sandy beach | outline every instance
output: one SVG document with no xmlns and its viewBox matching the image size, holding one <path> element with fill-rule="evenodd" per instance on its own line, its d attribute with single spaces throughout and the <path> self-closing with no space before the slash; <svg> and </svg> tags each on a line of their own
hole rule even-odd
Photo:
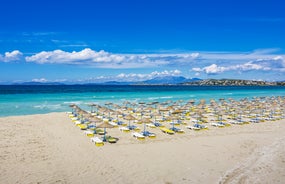
<svg viewBox="0 0 285 184">
<path fill-rule="evenodd" d="M 119 132 L 118 128 L 107 129 L 108 134 L 120 138 L 116 144 L 107 143 L 101 147 L 95 146 L 83 132 L 73 124 L 66 113 L 51 113 L 47 114 L 9 117 L 0 118 L 0 183 L 10 184 L 15 183 L 142 183 L 284 183 L 285 179 L 285 120 L 273 121 L 243 125 L 235 125 L 225 128 L 212 127 L 208 130 L 202 131 L 185 130 L 185 134 L 166 135 L 156 128 L 150 129 L 158 135 L 155 139 L 138 140 L 132 137 L 130 133 Z"/>
</svg>

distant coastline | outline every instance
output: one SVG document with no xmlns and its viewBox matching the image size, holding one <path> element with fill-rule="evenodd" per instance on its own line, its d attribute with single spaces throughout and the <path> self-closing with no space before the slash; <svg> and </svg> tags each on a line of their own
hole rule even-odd
<svg viewBox="0 0 285 184">
<path fill-rule="evenodd" d="M 203 80 L 190 82 L 183 83 L 182 85 L 189 85 L 206 86 L 285 86 L 285 82 L 274 82 L 262 81 L 248 80 L 230 79 L 218 79 L 220 80 L 214 79 L 205 79 L 207 80 Z"/>
<path fill-rule="evenodd" d="M 196 78 L 192 79 L 188 79 L 180 77 L 170 77 L 172 78 L 166 77 L 168 78 L 160 78 L 159 80 L 155 79 L 144 81 L 129 82 L 125 81 L 121 82 L 122 81 L 111 81 L 99 83 L 98 82 L 90 83 L 73 83 L 45 82 L 30 82 L 16 83 L 12 83 L 0 84 L 1 85 L 29 85 L 31 86 L 36 85 L 40 86 L 41 85 L 50 86 L 55 85 L 107 85 L 111 86 L 114 85 L 119 85 L 124 86 L 122 85 L 145 86 L 161 86 L 166 85 L 166 86 L 170 85 L 185 86 L 285 86 L 285 81 L 270 81 L 272 82 L 266 81 L 249 80 L 235 79 L 200 79 Z"/>
</svg>

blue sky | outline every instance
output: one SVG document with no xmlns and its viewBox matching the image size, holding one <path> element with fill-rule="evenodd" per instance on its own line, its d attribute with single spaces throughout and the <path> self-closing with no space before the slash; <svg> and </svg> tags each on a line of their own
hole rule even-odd
<svg viewBox="0 0 285 184">
<path fill-rule="evenodd" d="M 264 80 L 285 80 L 285 2 L 281 0 L 166 0 L 99 0 L 40 1 L 32 0 L 1 0 L 0 23 L 0 83 L 11 82 L 37 81 L 82 82 L 100 82 L 112 80 L 125 81 L 145 80 L 158 76 L 167 76 L 167 75 L 204 78 L 230 78 Z"/>
</svg>

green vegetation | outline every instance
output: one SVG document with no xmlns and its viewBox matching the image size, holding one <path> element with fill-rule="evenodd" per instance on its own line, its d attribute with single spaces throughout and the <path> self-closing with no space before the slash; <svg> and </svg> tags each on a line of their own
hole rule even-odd
<svg viewBox="0 0 285 184">
<path fill-rule="evenodd" d="M 182 83 L 182 85 L 186 85 L 201 86 L 285 86 L 285 82 L 275 82 L 259 81 L 249 80 L 231 79 L 219 79 L 221 80 L 213 79 L 205 79 L 207 80 L 203 80 L 191 82 Z"/>
</svg>

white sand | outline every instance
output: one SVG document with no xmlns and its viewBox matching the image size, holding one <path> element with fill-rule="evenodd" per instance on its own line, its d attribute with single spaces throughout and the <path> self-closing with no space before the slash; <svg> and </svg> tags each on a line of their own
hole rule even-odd
<svg viewBox="0 0 285 184">
<path fill-rule="evenodd" d="M 65 113 L 52 113 L 50 114 L 0 118 L 0 183 L 78 183 L 285 183 L 285 120 L 245 125 L 235 125 L 225 128 L 210 127 L 210 130 L 196 132 L 183 128 L 187 133 L 180 135 L 165 135 L 158 129 L 148 129 L 158 134 L 155 140 L 148 139 L 141 141 L 131 137 L 131 133 L 122 133 L 116 128 L 107 130 L 110 135 L 120 138 L 119 142 L 115 144 L 106 143 L 104 147 L 96 147 L 84 133 L 75 126 Z"/>
</svg>

